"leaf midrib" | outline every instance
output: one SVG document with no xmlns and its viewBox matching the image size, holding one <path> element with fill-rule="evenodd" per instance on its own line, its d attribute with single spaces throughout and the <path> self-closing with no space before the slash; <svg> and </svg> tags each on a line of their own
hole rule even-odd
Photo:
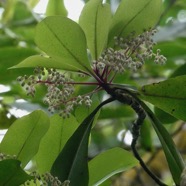
<svg viewBox="0 0 186 186">
<path fill-rule="evenodd" d="M 53 32 L 52 28 L 50 28 L 49 24 L 46 23 L 48 22 L 44 22 L 44 23 L 46 26 L 51 32 L 51 34 L 52 32 L 54 36 L 57 40 L 67 51 L 75 60 L 76 61 L 89 72 L 91 71 L 76 57 L 64 44 L 63 44 L 60 39 L 56 34 L 57 33 Z"/>
<path fill-rule="evenodd" d="M 92 125 L 94 118 L 95 114 L 91 119 L 90 123 L 87 125 L 89 125 L 86 130 L 86 132 L 84 132 L 83 138 L 81 140 L 77 149 L 76 154 L 79 154 L 79 151 L 82 149 L 79 147 L 83 146 L 80 144 L 82 144 L 86 136 L 87 132 L 88 131 L 90 126 Z M 69 172 L 68 178 L 69 178 L 71 177 L 71 173 L 73 173 L 73 169 L 75 162 L 78 162 L 76 160 L 78 156 L 76 155 L 75 154 L 71 168 Z"/>
<path fill-rule="evenodd" d="M 19 157 L 23 151 L 23 150 L 25 146 L 29 140 L 30 136 L 34 133 L 33 132 L 37 126 L 38 122 L 39 121 L 41 116 L 39 115 L 37 119 L 37 121 L 36 123 L 35 121 L 36 125 L 35 124 L 27 137 L 20 150 L 17 156 L 17 159 L 19 159 Z"/>
<path fill-rule="evenodd" d="M 144 5 L 146 6 L 142 6 L 144 7 L 134 15 L 128 22 L 124 25 L 123 26 L 121 30 L 121 31 L 118 36 L 121 37 L 123 31 L 135 18 L 148 6 L 152 1 L 151 0 L 149 1 Z"/>
</svg>

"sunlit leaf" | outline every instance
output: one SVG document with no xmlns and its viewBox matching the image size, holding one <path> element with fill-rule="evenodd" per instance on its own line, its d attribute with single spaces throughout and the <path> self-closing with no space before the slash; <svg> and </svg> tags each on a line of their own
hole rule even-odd
<svg viewBox="0 0 186 186">
<path fill-rule="evenodd" d="M 75 118 L 71 115 L 70 118 L 64 119 L 58 115 L 55 115 L 50 118 L 50 127 L 46 134 L 43 138 L 39 147 L 39 150 L 36 156 L 36 162 L 38 169 L 39 173 L 42 173 L 49 172 L 52 166 L 52 165 L 64 146 L 67 141 L 72 135 L 78 126 L 78 124 Z M 47 157 L 46 155 L 47 153 Z"/>
<path fill-rule="evenodd" d="M 82 185 L 88 185 L 89 174 L 88 173 L 88 164 L 87 160 L 88 154 L 88 149 L 89 137 L 93 122 L 96 114 L 102 106 L 114 100 L 112 99 L 108 99 L 102 103 L 88 116 L 85 119 L 77 129 L 72 136 L 67 142 L 63 149 L 57 158 L 52 167 L 51 172 L 53 175 L 58 177 L 62 182 L 66 180 L 70 180 L 70 182 L 71 186 Z"/>
<path fill-rule="evenodd" d="M 0 152 L 5 154 L 14 155 L 16 156 L 16 159 L 20 160 L 22 163 L 22 167 L 24 167 L 31 159 L 37 152 L 39 148 L 40 141 L 49 128 L 49 119 L 47 115 L 43 112 L 39 110 L 36 110 L 30 114 L 18 119 L 12 124 L 7 132 L 4 137 L 0 145 Z"/>
<path fill-rule="evenodd" d="M 123 149 L 117 147 L 112 149 L 111 149 L 104 152 L 100 154 L 93 159 L 89 162 L 89 171 L 90 177 L 89 182 L 89 186 L 94 186 L 99 185 L 107 179 L 117 173 L 125 171 L 129 169 L 138 164 L 138 162 L 131 153 Z"/>
<path fill-rule="evenodd" d="M 161 82 L 143 86 L 140 91 L 141 95 L 141 98 L 151 103 L 161 109 L 172 115 L 177 118 L 186 121 L 186 106 L 185 108 L 186 102 L 186 77 L 185 75 L 183 76 L 179 76 L 175 78 L 171 78 L 167 80 Z"/>
<path fill-rule="evenodd" d="M 79 23 L 83 30 L 84 30 L 87 40 L 87 44 L 93 59 L 97 59 L 100 55 L 106 44 L 108 35 L 111 17 L 111 13 L 110 6 L 109 4 L 102 4 L 102 0 L 90 0 L 85 6 L 83 10 L 79 19 Z"/>
<path fill-rule="evenodd" d="M 28 175 L 20 166 L 21 162 L 17 160 L 12 159 L 8 159 L 6 160 L 0 161 L 0 185 L 3 186 L 19 186 L 24 183 L 28 180 L 30 180 L 34 177 Z"/>
<path fill-rule="evenodd" d="M 83 31 L 78 24 L 71 20 L 67 18 L 60 16 L 52 16 L 46 18 L 37 25 L 36 30 L 36 34 L 35 39 L 36 43 L 40 49 L 41 49 L 54 59 L 57 61 L 59 61 L 63 64 L 64 63 L 70 67 L 72 66 L 86 72 L 91 73 L 91 68 L 88 59 L 86 49 L 86 41 L 85 36 Z"/>
<path fill-rule="evenodd" d="M 40 66 L 40 67 L 53 68 L 66 70 L 73 71 L 80 71 L 77 67 L 69 65 L 65 64 L 67 63 L 62 63 L 56 59 L 54 59 L 50 57 L 46 57 L 39 55 L 33 55 L 35 56 L 31 56 L 27 58 L 18 64 L 12 67 L 11 68 L 11 69 L 18 68 L 32 68 Z"/>
<path fill-rule="evenodd" d="M 145 29 L 153 28 L 155 26 L 159 19 L 162 12 L 162 1 L 160 0 L 137 0 L 139 1 L 133 0 L 122 0 L 113 18 L 110 29 L 109 38 L 109 45 L 113 45 L 113 40 L 115 36 L 122 37 L 126 38 L 131 32 L 135 32 L 135 34 L 141 34 L 144 30 Z"/>
</svg>

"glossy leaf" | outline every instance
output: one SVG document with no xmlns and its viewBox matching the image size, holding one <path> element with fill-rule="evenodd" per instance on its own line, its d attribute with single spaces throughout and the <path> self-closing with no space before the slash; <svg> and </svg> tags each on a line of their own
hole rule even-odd
<svg viewBox="0 0 186 186">
<path fill-rule="evenodd" d="M 82 185 L 88 185 L 88 181 L 89 177 L 88 172 L 88 164 L 87 160 L 88 152 L 88 147 L 89 137 L 93 122 L 96 114 L 102 106 L 112 101 L 113 101 L 113 99 L 109 99 L 102 103 L 88 116 L 85 119 L 77 129 L 72 136 L 67 142 L 63 149 L 57 158 L 52 167 L 51 172 L 53 175 L 58 177 L 62 182 L 66 180 L 70 180 L 70 182 L 71 186 Z"/>
<path fill-rule="evenodd" d="M 10 69 L 19 68 L 34 68 L 39 66 L 48 68 L 52 68 L 61 69 L 69 71 L 79 71 L 79 69 L 74 66 L 68 65 L 66 63 L 62 63 L 59 61 L 50 57 L 45 57 L 41 55 L 33 55 L 35 56 L 31 56 L 27 58 L 18 64 L 10 68 Z"/>
<path fill-rule="evenodd" d="M 39 173 L 43 174 L 41 173 L 49 172 L 55 160 L 63 148 L 68 139 L 70 138 L 78 126 L 77 120 L 71 115 L 70 118 L 64 119 L 58 115 L 55 115 L 50 118 L 50 127 L 46 134 L 43 138 L 40 144 L 38 154 L 37 152 L 36 158 L 35 158 Z"/>
<path fill-rule="evenodd" d="M 177 118 L 186 121 L 186 106 L 185 108 L 186 102 L 186 85 L 185 87 L 186 81 L 186 76 L 177 76 L 179 77 L 169 79 L 161 82 L 143 86 L 140 91 L 141 93 L 141 98 L 151 103 L 161 109 L 172 115 Z"/>
<path fill-rule="evenodd" d="M 89 162 L 89 171 L 90 175 L 89 186 L 94 186 L 99 185 L 107 179 L 117 173 L 125 171 L 129 169 L 138 164 L 138 162 L 131 153 L 121 148 L 116 147 L 116 148 L 111 149 L 104 152 L 100 154 L 93 159 Z"/>
<path fill-rule="evenodd" d="M 24 183 L 28 180 L 30 180 L 34 177 L 28 175 L 20 166 L 21 162 L 17 160 L 11 159 L 5 159 L 7 160 L 0 161 L 0 185 L 3 186 L 19 186 Z"/>
<path fill-rule="evenodd" d="M 46 14 L 47 16 L 51 16 L 58 15 L 67 16 L 67 11 L 64 5 L 64 1 L 62 0 L 54 0 L 56 1 L 52 0 L 49 0 L 47 5 Z"/>
<path fill-rule="evenodd" d="M 86 51 L 86 39 L 83 31 L 78 24 L 71 20 L 67 18 L 60 16 L 52 16 L 46 18 L 37 25 L 36 30 L 36 34 L 35 39 L 36 43 L 40 49 L 41 49 L 54 59 L 61 62 L 62 64 L 62 70 L 63 68 L 63 64 L 68 65 L 69 67 L 73 66 L 74 68 L 91 73 L 91 70 Z"/>
<path fill-rule="evenodd" d="M 113 44 L 113 40 L 115 36 L 126 38 L 131 32 L 135 32 L 135 34 L 141 34 L 144 30 L 145 29 L 153 28 L 157 23 L 159 19 L 162 12 L 162 1 L 160 0 L 138 0 L 140 1 L 132 0 L 122 0 L 114 16 L 111 24 L 109 36 L 109 45 L 112 46 Z"/>
<path fill-rule="evenodd" d="M 184 168 L 184 162 L 172 139 L 172 138 L 163 125 L 156 117 L 153 113 L 144 103 L 140 101 L 140 103 L 145 111 L 152 122 L 154 128 L 157 134 L 162 145 L 163 150 L 165 154 L 172 176 L 177 186 L 178 184 L 179 186 L 180 178 L 181 174 Z"/>
<path fill-rule="evenodd" d="M 79 19 L 79 23 L 85 33 L 87 41 L 87 44 L 93 59 L 97 59 L 99 57 L 103 50 L 106 44 L 108 35 L 111 17 L 111 13 L 110 6 L 109 4 L 102 4 L 102 0 L 90 0 L 84 7 L 84 8 L 81 13 L 81 15 Z"/>
<path fill-rule="evenodd" d="M 39 110 L 36 110 L 30 114 L 18 119 L 12 124 L 7 132 L 4 137 L 0 145 L 0 152 L 5 154 L 14 155 L 16 156 L 16 159 L 20 160 L 23 168 L 31 159 L 37 152 L 39 148 L 40 141 L 47 131 L 49 127 L 49 119 L 47 115 L 43 112 Z"/>
</svg>

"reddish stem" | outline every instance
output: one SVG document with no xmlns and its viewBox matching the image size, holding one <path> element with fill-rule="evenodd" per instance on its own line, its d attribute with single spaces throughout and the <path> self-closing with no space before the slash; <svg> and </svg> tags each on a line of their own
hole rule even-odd
<svg viewBox="0 0 186 186">
<path fill-rule="evenodd" d="M 64 84 L 78 85 L 100 85 L 100 83 L 98 82 L 65 82 Z M 55 83 L 48 81 L 44 81 L 40 80 L 38 81 L 37 82 L 37 83 L 41 83 L 45 84 L 45 83 L 49 84 L 53 84 Z"/>
</svg>

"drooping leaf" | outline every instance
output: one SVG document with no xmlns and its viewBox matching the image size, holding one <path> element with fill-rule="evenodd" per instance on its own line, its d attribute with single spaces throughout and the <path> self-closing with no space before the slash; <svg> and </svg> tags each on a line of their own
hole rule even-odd
<svg viewBox="0 0 186 186">
<path fill-rule="evenodd" d="M 168 113 L 179 119 L 184 120 L 186 121 L 186 106 L 185 108 L 186 102 L 186 75 L 182 76 L 179 76 L 175 78 L 171 78 L 167 80 L 161 82 L 143 86 L 140 91 L 141 94 L 141 98 L 149 102 Z"/>
<path fill-rule="evenodd" d="M 89 171 L 90 177 L 89 182 L 89 186 L 98 185 L 99 185 L 107 179 L 117 173 L 125 171 L 129 169 L 138 164 L 138 162 L 131 153 L 123 149 L 117 147 L 112 149 L 111 149 L 104 152 L 100 154 L 93 159 L 89 162 Z"/>
<path fill-rule="evenodd" d="M 6 160 L 0 161 L 0 185 L 3 186 L 19 186 L 24 183 L 28 180 L 30 180 L 34 177 L 28 175 L 20 166 L 21 162 L 17 160 L 12 159 L 8 159 Z"/>
<path fill-rule="evenodd" d="M 125 0 L 121 1 L 119 6 L 115 14 L 114 14 L 110 29 L 109 36 L 109 45 L 112 46 L 113 44 L 113 40 L 115 36 L 126 38 L 131 32 L 135 32 L 135 34 L 141 34 L 144 30 L 145 29 L 153 28 L 157 23 L 159 19 L 162 12 L 162 1 L 160 0 L 138 0 L 140 1 L 132 0 Z"/>
<path fill-rule="evenodd" d="M 18 64 L 10 68 L 10 69 L 19 68 L 31 68 L 40 66 L 41 67 L 52 68 L 61 69 L 69 71 L 79 71 L 79 69 L 78 68 L 74 66 L 68 65 L 65 63 L 61 63 L 61 61 L 59 61 L 50 57 L 46 57 L 39 55 L 33 55 L 35 56 L 31 56 L 27 58 Z"/>
<path fill-rule="evenodd" d="M 112 99 L 108 99 L 102 103 L 86 118 L 85 119 L 77 129 L 72 136 L 67 142 L 63 149 L 57 158 L 52 167 L 51 172 L 53 175 L 58 177 L 62 182 L 66 180 L 70 180 L 70 182 L 71 186 L 82 185 L 88 185 L 88 181 L 89 177 L 88 172 L 88 164 L 87 160 L 88 152 L 88 147 L 89 137 L 94 118 L 96 114 L 102 106 L 114 100 Z"/>
<path fill-rule="evenodd" d="M 58 115 L 55 115 L 50 118 L 50 127 L 46 134 L 43 138 L 40 144 L 38 154 L 37 152 L 36 158 L 35 158 L 39 173 L 43 174 L 41 173 L 49 172 L 55 160 L 63 148 L 68 139 L 70 138 L 78 126 L 78 124 L 75 118 L 71 115 L 70 118 L 64 119 Z"/>
<path fill-rule="evenodd" d="M 49 119 L 47 115 L 43 112 L 39 110 L 36 110 L 30 114 L 16 120 L 10 127 L 4 137 L 0 145 L 0 152 L 5 154 L 14 155 L 16 156 L 16 159 L 20 160 L 23 168 L 31 159 L 37 152 L 39 148 L 40 141 L 47 131 L 49 127 Z"/>
<path fill-rule="evenodd" d="M 151 132 L 152 128 L 150 122 L 145 120 L 143 123 L 142 127 L 141 125 L 140 136 L 140 141 L 142 148 L 148 151 L 152 150 L 153 148 L 153 142 Z"/>
<path fill-rule="evenodd" d="M 73 21 L 67 18 L 60 16 L 52 16 L 46 18 L 37 25 L 36 30 L 36 34 L 35 39 L 36 43 L 40 49 L 41 49 L 54 59 L 57 61 L 59 61 L 63 64 L 64 63 L 70 67 L 72 66 L 79 69 L 80 70 L 85 71 L 89 73 L 92 73 L 88 59 L 86 49 L 86 39 L 83 31 L 79 25 Z"/>
<path fill-rule="evenodd" d="M 171 136 L 170 135 L 164 127 L 162 123 L 158 120 L 151 110 L 146 106 L 146 104 L 141 101 L 139 101 L 141 105 L 146 112 L 148 116 L 152 122 L 154 128 L 157 134 L 162 145 L 163 150 L 165 154 L 172 176 L 177 186 L 180 182 L 180 177 L 182 172 L 184 168 L 184 163 L 182 158 L 173 141 Z"/>
<path fill-rule="evenodd" d="M 58 15 L 67 16 L 67 11 L 64 5 L 64 1 L 62 0 L 54 0 L 56 1 L 52 0 L 49 0 L 47 5 L 46 14 L 47 16 L 51 16 Z"/>
<path fill-rule="evenodd" d="M 103 50 L 106 44 L 108 35 L 111 17 L 111 13 L 110 6 L 109 4 L 102 4 L 102 0 L 90 0 L 84 7 L 84 8 L 81 13 L 81 15 L 79 19 L 79 23 L 85 33 L 87 41 L 87 44 L 93 59 L 97 59 L 99 57 Z"/>
</svg>

